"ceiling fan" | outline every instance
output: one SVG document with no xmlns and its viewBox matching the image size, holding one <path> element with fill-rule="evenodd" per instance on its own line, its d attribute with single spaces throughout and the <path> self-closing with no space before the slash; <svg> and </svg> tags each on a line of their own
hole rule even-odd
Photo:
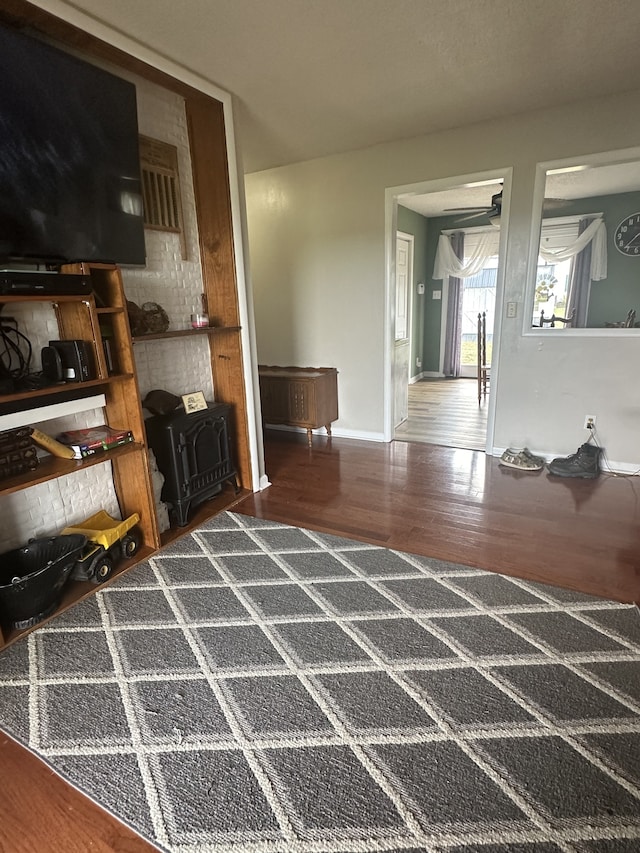
<svg viewBox="0 0 640 853">
<path fill-rule="evenodd" d="M 470 214 L 457 221 L 462 222 L 481 217 L 488 217 L 492 224 L 499 224 L 502 206 L 502 196 L 503 190 L 501 186 L 499 191 L 491 196 L 491 204 L 488 206 L 483 206 L 469 207 L 446 209 L 442 212 L 449 213 L 467 213 Z M 558 198 L 545 198 L 543 204 L 543 212 L 547 212 L 559 209 L 570 203 L 567 200 Z"/>
<path fill-rule="evenodd" d="M 445 209 L 444 213 L 467 213 L 471 214 L 458 221 L 463 222 L 472 219 L 482 217 L 487 217 L 490 219 L 498 218 L 501 216 L 502 200 L 502 185 L 498 192 L 491 196 L 491 206 L 485 206 L 467 207 L 459 208 Z"/>
</svg>

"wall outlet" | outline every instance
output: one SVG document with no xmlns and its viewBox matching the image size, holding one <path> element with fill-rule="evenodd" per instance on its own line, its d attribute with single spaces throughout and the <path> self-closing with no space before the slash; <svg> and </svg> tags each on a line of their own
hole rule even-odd
<svg viewBox="0 0 640 853">
<path fill-rule="evenodd" d="M 421 368 L 422 366 L 422 362 L 421 358 L 417 357 L 416 358 L 416 368 Z"/>
<path fill-rule="evenodd" d="M 597 419 L 595 415 L 585 415 L 583 429 L 595 429 Z"/>
</svg>

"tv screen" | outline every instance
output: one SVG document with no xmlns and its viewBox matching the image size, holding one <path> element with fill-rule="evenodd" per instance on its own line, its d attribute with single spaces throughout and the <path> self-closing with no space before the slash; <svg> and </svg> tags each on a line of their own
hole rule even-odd
<svg viewBox="0 0 640 853">
<path fill-rule="evenodd" d="M 12 262 L 53 265 L 71 261 L 88 261 L 138 265 L 145 263 L 145 254 L 135 85 L 38 40 L 0 26 L 0 265 L 7 268 Z"/>
</svg>

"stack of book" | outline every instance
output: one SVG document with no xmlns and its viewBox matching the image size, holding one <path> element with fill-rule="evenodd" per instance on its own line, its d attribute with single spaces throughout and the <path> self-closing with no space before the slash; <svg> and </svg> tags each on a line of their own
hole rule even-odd
<svg viewBox="0 0 640 853">
<path fill-rule="evenodd" d="M 0 478 L 4 478 L 35 470 L 39 463 L 36 446 L 33 440 L 30 427 L 21 427 L 21 428 L 0 432 Z"/>
<path fill-rule="evenodd" d="M 73 450 L 76 459 L 80 459 L 104 452 L 131 442 L 134 440 L 132 432 L 126 429 L 118 430 L 105 425 L 63 432 L 57 436 L 57 441 L 69 447 Z"/>
</svg>

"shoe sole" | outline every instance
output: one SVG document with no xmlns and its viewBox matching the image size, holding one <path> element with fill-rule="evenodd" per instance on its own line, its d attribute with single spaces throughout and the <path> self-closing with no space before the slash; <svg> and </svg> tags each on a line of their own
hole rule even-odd
<svg viewBox="0 0 640 853">
<path fill-rule="evenodd" d="M 513 469 L 518 470 L 529 472 L 534 472 L 542 470 L 543 465 L 532 467 L 524 466 L 502 460 L 500 460 L 499 464 Z"/>
<path fill-rule="evenodd" d="M 594 472 L 574 473 L 563 471 L 554 470 L 550 466 L 548 472 L 556 476 L 568 478 L 594 479 L 598 477 L 600 472 Z"/>
</svg>

